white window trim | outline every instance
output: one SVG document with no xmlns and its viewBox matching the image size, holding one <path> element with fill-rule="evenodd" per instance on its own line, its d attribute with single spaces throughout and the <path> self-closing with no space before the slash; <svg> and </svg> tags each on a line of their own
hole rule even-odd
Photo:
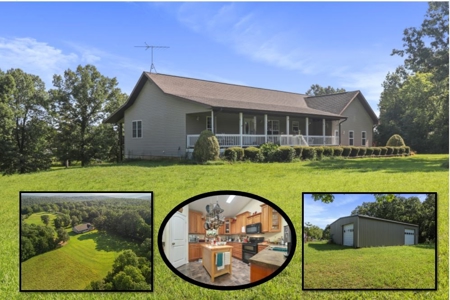
<svg viewBox="0 0 450 300">
<path fill-rule="evenodd" d="M 280 121 L 278 120 L 268 120 L 268 126 L 267 131 L 271 131 L 271 134 L 269 135 L 279 135 L 280 133 Z M 273 125 L 274 122 L 277 122 L 278 124 L 278 133 L 274 134 Z M 269 126 L 269 124 L 270 122 L 272 126 Z M 269 134 L 268 132 L 267 134 Z"/>
<path fill-rule="evenodd" d="M 206 125 L 205 123 L 206 130 L 208 130 L 212 132 L 212 125 L 211 116 L 206 116 Z M 211 125 L 211 127 L 208 127 L 208 119 L 209 121 L 209 122 Z"/>
<path fill-rule="evenodd" d="M 365 131 L 361 131 L 361 142 L 362 146 L 366 147 L 367 137 L 367 132 Z M 364 132 L 364 136 L 363 138 L 363 134 Z"/>
<path fill-rule="evenodd" d="M 349 130 L 348 133 L 349 140 L 348 141 L 349 146 L 355 146 L 354 139 L 355 135 L 354 137 L 354 130 Z M 349 133 L 353 133 L 352 136 L 351 138 L 351 134 Z M 352 140 L 352 143 L 350 143 L 350 140 Z"/>
<path fill-rule="evenodd" d="M 142 120 L 132 120 L 132 127 L 131 125 L 132 137 L 134 139 L 138 139 L 143 138 L 143 124 Z M 136 124 L 136 135 L 134 138 L 133 133 L 133 123 L 136 123 L 137 125 L 137 122 L 140 122 L 141 126 L 141 133 L 140 131 L 141 135 L 139 137 L 138 134 L 138 128 Z"/>
<path fill-rule="evenodd" d="M 300 131 L 300 122 L 298 121 L 292 121 L 292 133 L 295 134 L 301 134 Z M 296 131 L 294 128 L 295 126 L 297 129 Z M 298 125 L 293 125 L 296 124 Z"/>
</svg>

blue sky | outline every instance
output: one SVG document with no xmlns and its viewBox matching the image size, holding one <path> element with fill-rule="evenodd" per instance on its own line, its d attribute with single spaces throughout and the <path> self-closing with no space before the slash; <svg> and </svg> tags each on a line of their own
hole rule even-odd
<svg viewBox="0 0 450 300">
<path fill-rule="evenodd" d="M 349 216 L 353 210 L 364 202 L 376 202 L 375 198 L 373 194 L 334 194 L 335 198 L 333 202 L 328 204 L 318 201 L 314 201 L 311 196 L 311 194 L 304 194 L 304 223 L 308 222 L 323 229 L 337 219 L 341 217 Z M 426 199 L 426 194 L 395 194 L 406 198 L 413 197 L 418 197 L 422 203 Z"/>
<path fill-rule="evenodd" d="M 350 2 L 336 3 L 305 2 L 287 3 L 210 3 L 201 2 L 179 3 L 84 3 L 33 3 L 1 2 L 0 7 L 0 69 L 5 70 L 11 68 L 21 68 L 26 72 L 38 75 L 45 81 L 47 88 L 52 88 L 52 76 L 69 68 L 75 69 L 77 65 L 94 64 L 105 76 L 118 78 L 120 89 L 129 94 L 143 71 L 149 71 L 151 63 L 151 52 L 134 46 L 145 44 L 171 47 L 154 51 L 154 63 L 158 72 L 162 73 L 301 93 L 305 93 L 312 84 L 328 85 L 353 90 L 361 90 L 377 114 L 381 85 L 386 75 L 403 62 L 402 57 L 390 56 L 393 48 L 402 49 L 403 30 L 408 27 L 419 27 L 427 10 L 427 2 L 392 3 L 386 2 L 356 3 Z"/>
</svg>

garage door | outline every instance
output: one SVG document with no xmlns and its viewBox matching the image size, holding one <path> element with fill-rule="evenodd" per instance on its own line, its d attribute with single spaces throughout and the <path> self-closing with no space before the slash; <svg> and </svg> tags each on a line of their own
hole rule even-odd
<svg viewBox="0 0 450 300">
<path fill-rule="evenodd" d="M 414 245 L 415 238 L 414 231 L 415 230 L 405 229 L 405 245 Z"/>
<path fill-rule="evenodd" d="M 343 230 L 344 231 L 343 234 L 344 239 L 343 241 L 343 245 L 348 246 L 352 246 L 354 245 L 353 240 L 354 233 L 354 228 L 353 224 L 347 224 L 349 225 L 344 225 Z"/>
</svg>

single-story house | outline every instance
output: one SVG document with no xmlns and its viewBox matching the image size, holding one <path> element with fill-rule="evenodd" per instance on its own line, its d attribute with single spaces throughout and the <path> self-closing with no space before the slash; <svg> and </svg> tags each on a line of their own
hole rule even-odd
<svg viewBox="0 0 450 300">
<path fill-rule="evenodd" d="M 72 228 L 73 232 L 78 233 L 82 233 L 87 232 L 94 229 L 94 226 L 90 223 L 85 223 L 81 224 L 78 225 Z"/>
<path fill-rule="evenodd" d="M 377 117 L 360 91 L 346 92 L 320 96 L 316 96 L 202 80 L 169 75 L 144 72 L 141 76 L 127 101 L 103 122 L 118 124 L 121 132 L 124 125 L 124 154 L 126 158 L 160 156 L 181 157 L 192 151 L 200 133 L 204 130 L 211 130 L 216 136 L 222 150 L 232 146 L 256 146 L 269 141 L 283 145 L 341 145 L 372 146 L 373 127 L 379 122 Z M 123 137 L 119 136 L 122 144 Z"/>
<path fill-rule="evenodd" d="M 364 215 L 354 215 L 340 218 L 330 224 L 330 236 L 336 244 L 358 248 L 363 247 L 387 246 L 406 245 L 413 245 L 418 244 L 418 225 L 395 221 L 391 220 L 372 217 Z"/>
</svg>

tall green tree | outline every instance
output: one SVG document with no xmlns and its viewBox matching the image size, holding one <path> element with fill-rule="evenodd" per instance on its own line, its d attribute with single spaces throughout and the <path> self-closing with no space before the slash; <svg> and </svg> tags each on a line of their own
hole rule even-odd
<svg viewBox="0 0 450 300">
<path fill-rule="evenodd" d="M 47 226 L 48 226 L 50 219 L 48 215 L 42 215 L 41 218 L 42 222 Z"/>
<path fill-rule="evenodd" d="M 346 92 L 346 90 L 342 88 L 334 88 L 330 86 L 324 87 L 323 87 L 318 84 L 312 84 L 310 88 L 306 93 L 306 95 L 314 96 L 318 96 L 332 94 L 344 92 Z"/>
<path fill-rule="evenodd" d="M 99 134 L 98 129 L 102 128 L 106 130 L 108 139 L 111 136 L 112 126 L 100 125 L 102 121 L 110 111 L 119 106 L 127 96 L 120 91 L 116 78 L 109 78 L 104 76 L 92 65 L 87 65 L 83 67 L 79 65 L 75 71 L 69 69 L 65 71 L 63 76 L 55 75 L 53 81 L 55 88 L 50 91 L 51 97 L 54 102 L 54 106 L 57 129 L 56 146 L 58 150 L 57 155 L 61 161 L 70 160 L 79 160 L 83 166 L 87 165 L 99 150 L 99 145 L 105 144 L 105 134 Z M 110 147 L 114 147 L 114 142 L 107 140 L 106 144 L 112 143 Z M 102 153 L 108 152 L 110 149 L 105 150 L 101 147 Z"/>
<path fill-rule="evenodd" d="M 19 69 L 10 69 L 6 73 L 0 72 L 0 116 L 2 128 L 0 135 L 0 169 L 4 174 L 21 173 L 26 173 L 35 171 L 49 169 L 51 161 L 51 150 L 49 140 L 49 136 L 51 133 L 50 118 L 48 113 L 49 105 L 49 100 L 43 81 L 37 76 L 26 73 Z"/>
<path fill-rule="evenodd" d="M 393 49 L 392 55 L 398 55 L 405 57 L 404 66 L 398 68 L 394 74 L 388 74 L 383 84 L 384 91 L 381 95 L 379 106 L 380 110 L 380 124 L 377 128 L 375 138 L 378 144 L 385 145 L 388 138 L 393 134 L 400 134 L 409 146 L 422 153 L 449 153 L 449 43 L 448 30 L 449 6 L 448 2 L 430 2 L 429 7 L 421 27 L 417 28 L 407 28 L 404 32 L 403 42 L 404 50 Z"/>
</svg>

